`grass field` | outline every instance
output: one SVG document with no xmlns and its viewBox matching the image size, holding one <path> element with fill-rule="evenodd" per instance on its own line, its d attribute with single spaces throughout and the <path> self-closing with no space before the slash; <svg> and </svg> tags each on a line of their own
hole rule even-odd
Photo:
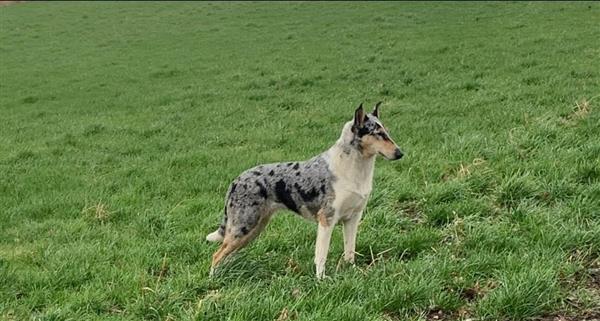
<svg viewBox="0 0 600 321">
<path fill-rule="evenodd" d="M 120 3 L 46 3 L 27 2 L 0 7 L 0 320 L 401 320 L 592 320 L 600 315 L 600 3 Z M 316 226 L 284 212 L 276 216 L 262 236 L 225 265 L 214 279 L 207 279 L 211 253 L 217 248 L 203 239 L 219 225 L 227 185 L 243 170 L 261 163 L 306 159 L 330 147 L 360 101 L 370 105 L 383 99 L 382 119 L 406 155 L 400 162 L 378 160 L 373 191 L 358 237 L 356 267 L 339 264 L 342 252 L 341 231 L 335 230 L 327 268 L 330 278 L 317 283 L 312 262 Z"/>
</svg>

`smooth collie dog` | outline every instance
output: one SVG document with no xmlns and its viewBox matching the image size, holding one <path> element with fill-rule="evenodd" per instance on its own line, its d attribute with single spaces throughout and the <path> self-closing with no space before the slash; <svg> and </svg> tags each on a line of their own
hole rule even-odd
<svg viewBox="0 0 600 321">
<path fill-rule="evenodd" d="M 345 124 L 340 137 L 331 148 L 307 161 L 269 164 L 257 166 L 244 172 L 232 182 L 226 195 L 223 221 L 217 230 L 205 237 L 209 241 L 223 243 L 213 255 L 211 269 L 211 276 L 219 263 L 230 254 L 245 246 L 261 232 L 274 212 L 281 209 L 288 209 L 307 219 L 317 222 L 318 227 L 314 262 L 316 266 L 316 275 L 320 280 L 324 275 L 325 265 L 332 233 L 335 224 L 339 222 L 343 223 L 344 249 L 344 260 L 354 264 L 355 247 L 358 225 L 372 188 L 375 159 L 378 153 L 389 160 L 399 160 L 403 154 L 379 119 L 380 115 L 379 111 L 380 101 L 369 115 L 364 113 L 362 104 L 355 110 L 354 119 Z"/>
</svg>

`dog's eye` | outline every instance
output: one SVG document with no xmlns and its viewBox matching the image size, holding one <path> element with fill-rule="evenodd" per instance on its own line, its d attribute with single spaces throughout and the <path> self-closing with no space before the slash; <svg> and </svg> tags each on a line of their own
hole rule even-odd
<svg viewBox="0 0 600 321">
<path fill-rule="evenodd" d="M 388 140 L 388 138 L 387 134 L 386 134 L 383 132 L 376 132 L 375 135 L 379 138 L 384 140 Z"/>
</svg>

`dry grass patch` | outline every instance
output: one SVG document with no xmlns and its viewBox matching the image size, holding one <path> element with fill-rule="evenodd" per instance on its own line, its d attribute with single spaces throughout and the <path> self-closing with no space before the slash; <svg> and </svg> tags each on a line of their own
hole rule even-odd
<svg viewBox="0 0 600 321">
<path fill-rule="evenodd" d="M 591 111 L 590 102 L 585 98 L 584 98 L 578 102 L 576 102 L 576 106 L 575 109 L 572 114 L 573 118 L 583 118 L 587 116 L 590 112 Z"/>
<path fill-rule="evenodd" d="M 447 172 L 442 175 L 442 180 L 447 181 L 457 179 L 463 179 L 468 177 L 471 175 L 472 171 L 486 163 L 486 160 L 481 158 L 476 158 L 470 163 L 461 163 L 458 167 L 451 169 Z"/>
<path fill-rule="evenodd" d="M 105 223 L 109 221 L 112 216 L 112 212 L 108 210 L 107 206 L 104 204 L 100 202 L 99 201 L 96 205 L 89 207 L 87 207 L 82 210 L 82 214 L 96 222 Z"/>
<path fill-rule="evenodd" d="M 575 105 L 572 110 L 569 114 L 560 118 L 560 123 L 565 124 L 572 124 L 577 121 L 584 119 L 589 116 L 592 108 L 591 106 L 591 102 L 596 96 L 588 100 L 587 98 L 583 98 L 575 102 Z"/>
</svg>

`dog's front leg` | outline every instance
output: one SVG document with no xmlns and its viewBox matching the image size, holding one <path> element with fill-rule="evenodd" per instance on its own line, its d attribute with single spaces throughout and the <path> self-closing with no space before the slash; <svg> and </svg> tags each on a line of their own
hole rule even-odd
<svg viewBox="0 0 600 321">
<path fill-rule="evenodd" d="M 317 238 L 316 242 L 315 253 L 315 257 L 314 261 L 316 268 L 316 277 L 321 280 L 324 277 L 325 265 L 329 249 L 330 241 L 333 230 L 334 225 L 326 221 L 328 220 L 320 220 L 318 224 Z"/>
<path fill-rule="evenodd" d="M 343 222 L 344 251 L 344 260 L 349 263 L 354 264 L 355 254 L 355 249 L 358 227 L 362 214 L 362 210 Z"/>
</svg>

